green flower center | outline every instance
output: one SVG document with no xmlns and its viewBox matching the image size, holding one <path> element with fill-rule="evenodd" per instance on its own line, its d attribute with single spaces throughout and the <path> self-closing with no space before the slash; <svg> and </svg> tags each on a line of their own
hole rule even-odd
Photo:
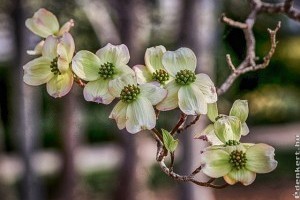
<svg viewBox="0 0 300 200">
<path fill-rule="evenodd" d="M 247 160 L 246 155 L 247 154 L 242 151 L 234 150 L 232 153 L 231 151 L 230 158 L 229 162 L 231 163 L 232 167 L 238 170 L 243 169 L 245 167 Z"/>
<path fill-rule="evenodd" d="M 152 78 L 153 80 L 157 81 L 161 84 L 163 84 L 167 81 L 169 80 L 169 75 L 166 71 L 162 69 L 160 69 L 156 70 L 154 73 L 153 71 Z"/>
<path fill-rule="evenodd" d="M 235 140 L 228 140 L 225 144 L 225 146 L 235 146 L 240 144 L 241 143 Z"/>
<path fill-rule="evenodd" d="M 97 72 L 101 75 L 99 76 L 106 80 L 107 79 L 111 79 L 116 72 L 115 71 L 115 67 L 112 63 L 108 62 L 107 62 L 103 64 L 102 64 L 99 69 L 99 72 Z"/>
<path fill-rule="evenodd" d="M 184 69 L 186 70 L 181 70 L 177 73 L 175 77 L 176 77 L 175 80 L 177 84 L 182 85 L 187 85 L 194 82 L 196 79 L 195 73 L 190 70 L 188 70 Z"/>
<path fill-rule="evenodd" d="M 128 85 L 123 88 L 121 92 L 120 97 L 123 102 L 130 103 L 136 100 L 138 95 L 140 94 L 140 88 L 138 86 L 134 85 Z"/>
<path fill-rule="evenodd" d="M 58 68 L 57 61 L 58 61 L 58 57 L 57 57 L 52 60 L 50 65 L 51 71 L 52 73 L 53 71 L 54 75 L 61 75 L 61 73 Z"/>
</svg>

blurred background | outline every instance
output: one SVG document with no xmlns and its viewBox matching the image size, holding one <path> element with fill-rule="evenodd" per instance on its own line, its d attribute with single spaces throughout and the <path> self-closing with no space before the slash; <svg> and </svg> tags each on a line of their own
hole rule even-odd
<svg viewBox="0 0 300 200">
<path fill-rule="evenodd" d="M 279 163 L 275 171 L 269 174 L 259 175 L 252 185 L 245 187 L 239 184 L 221 190 L 207 189 L 173 181 L 163 173 L 155 162 L 156 144 L 147 131 L 133 136 L 124 131 L 119 131 L 114 121 L 107 118 L 114 105 L 105 106 L 83 101 L 82 88 L 75 85 L 70 94 L 60 99 L 55 99 L 47 94 L 45 86 L 31 87 L 24 84 L 22 80 L 23 73 L 22 66 L 34 57 L 26 55 L 26 50 L 33 48 L 39 39 L 25 28 L 24 21 L 38 9 L 44 7 L 58 16 L 61 25 L 71 18 L 75 20 L 75 26 L 71 31 L 76 43 L 76 51 L 84 49 L 95 52 L 109 42 L 116 44 L 125 43 L 131 52 L 130 66 L 143 63 L 145 48 L 161 44 L 171 51 L 183 46 L 193 49 L 198 58 L 198 71 L 208 73 L 219 87 L 230 73 L 225 60 L 225 54 L 230 53 L 236 66 L 245 57 L 245 41 L 242 31 L 220 23 L 218 19 L 222 13 L 238 21 L 243 21 L 249 13 L 249 6 L 246 0 L 91 0 L 0 0 L 0 200 L 108 200 L 229 200 L 285 200 L 294 199 L 295 185 L 295 136 L 300 134 L 300 23 L 291 20 L 282 15 L 259 15 L 254 28 L 257 44 L 257 55 L 261 60 L 270 47 L 270 43 L 267 28 L 274 28 L 279 20 L 283 23 L 278 35 L 279 44 L 268 68 L 260 71 L 248 73 L 239 78 L 219 101 L 220 112 L 226 115 L 235 99 L 245 99 L 249 100 L 250 114 L 248 121 L 251 133 L 242 140 L 246 141 L 267 143 L 276 147 L 276 158 Z M 193 134 L 201 130 L 207 120 L 203 118 L 196 127 L 180 137 L 180 149 L 177 154 L 175 170 L 187 175 L 197 166 L 201 149 L 206 145 L 199 141 L 193 141 Z M 170 129 L 180 115 L 176 110 L 161 114 L 158 126 Z"/>
</svg>

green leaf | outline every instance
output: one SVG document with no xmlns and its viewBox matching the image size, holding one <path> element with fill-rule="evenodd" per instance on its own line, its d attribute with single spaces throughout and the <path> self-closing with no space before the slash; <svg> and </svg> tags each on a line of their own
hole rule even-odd
<svg viewBox="0 0 300 200">
<path fill-rule="evenodd" d="M 162 129 L 163 138 L 163 142 L 166 149 L 170 152 L 174 152 L 177 147 L 178 143 L 178 140 L 175 140 L 171 134 L 166 130 Z"/>
</svg>

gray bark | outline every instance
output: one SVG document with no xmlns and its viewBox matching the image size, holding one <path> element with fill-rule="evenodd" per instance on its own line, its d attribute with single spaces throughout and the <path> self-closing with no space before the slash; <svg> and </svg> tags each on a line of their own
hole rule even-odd
<svg viewBox="0 0 300 200">
<path fill-rule="evenodd" d="M 186 46 L 191 48 L 195 53 L 197 57 L 197 66 L 196 73 L 205 72 L 211 77 L 214 77 L 214 57 L 213 59 L 215 45 L 216 33 L 216 27 L 217 19 L 215 15 L 216 3 L 210 0 L 187 0 L 183 2 L 184 8 L 182 17 L 181 40 L 180 46 Z M 183 139 L 183 157 L 182 164 L 183 162 L 182 170 L 184 174 L 188 174 L 199 166 L 199 160 L 200 152 L 206 145 L 193 140 L 193 135 L 198 129 L 198 131 L 204 128 L 206 123 L 202 116 L 200 121 L 184 134 Z M 181 186 L 181 199 L 184 200 L 188 199 L 191 200 L 213 200 L 214 197 L 211 189 L 201 187 L 188 183 L 189 184 L 183 183 Z M 205 181 L 205 176 L 201 174 L 198 178 Z"/>
<path fill-rule="evenodd" d="M 10 98 L 11 98 L 11 107 L 12 111 L 11 126 L 11 133 L 16 139 L 16 145 L 21 156 L 24 167 L 24 175 L 22 178 L 20 199 L 25 200 L 38 200 L 43 199 L 40 190 L 41 185 L 34 171 L 32 164 L 32 160 L 34 152 L 38 146 L 39 137 L 40 113 L 40 103 L 41 95 L 40 97 L 39 89 L 28 86 L 22 82 L 23 73 L 22 66 L 29 59 L 26 55 L 26 50 L 29 49 L 28 31 L 25 31 L 24 20 L 25 22 L 25 13 L 22 6 L 25 1 L 18 0 L 14 0 L 14 9 L 11 16 L 12 16 L 14 22 L 15 52 L 15 57 L 11 77 L 12 82 L 10 84 L 12 91 Z"/>
</svg>

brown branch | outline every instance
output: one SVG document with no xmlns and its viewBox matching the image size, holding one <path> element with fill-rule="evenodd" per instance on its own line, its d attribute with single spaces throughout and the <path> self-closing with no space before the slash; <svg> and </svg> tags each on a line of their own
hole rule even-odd
<svg viewBox="0 0 300 200">
<path fill-rule="evenodd" d="M 235 71 L 234 70 L 217 91 L 218 95 L 221 95 L 225 93 L 231 86 L 236 79 L 242 74 L 244 74 L 250 71 L 255 71 L 261 69 L 262 69 L 268 66 L 271 59 L 275 51 L 277 45 L 276 36 L 277 33 L 281 26 L 281 25 L 280 21 L 277 25 L 277 27 L 273 30 L 268 29 L 270 36 L 271 43 L 271 47 L 269 51 L 262 61 L 264 62 L 260 64 L 256 64 L 252 65 L 249 60 L 250 59 L 246 59 L 250 56 L 247 56 L 243 62 L 237 67 Z M 226 56 L 227 60 L 228 60 L 227 63 L 232 63 L 230 56 Z"/>
<path fill-rule="evenodd" d="M 177 132 L 178 133 L 179 133 L 187 129 L 193 125 L 200 119 L 200 115 L 197 115 L 189 124 L 184 127 L 178 129 Z M 175 136 L 175 133 L 174 134 Z"/>
<path fill-rule="evenodd" d="M 300 10 L 297 9 L 293 7 L 294 0 L 285 0 L 284 3 L 274 3 L 276 4 L 261 2 L 260 0 L 258 1 L 262 4 L 261 5 L 259 12 L 261 13 L 278 14 L 283 14 L 287 16 L 287 17 L 296 21 L 300 21 Z"/>
<path fill-rule="evenodd" d="M 247 28 L 247 24 L 241 22 L 235 21 L 227 17 L 225 17 L 227 16 L 223 13 L 220 18 L 220 21 L 232 27 L 241 29 L 245 29 Z"/>
<path fill-rule="evenodd" d="M 77 76 L 74 74 L 73 75 L 75 84 L 76 83 L 81 87 L 85 87 L 86 83 Z"/>
<path fill-rule="evenodd" d="M 187 115 L 183 113 L 181 113 L 180 117 L 177 123 L 173 129 L 172 130 L 170 134 L 173 135 L 178 131 L 185 122 L 187 118 Z"/>
</svg>

